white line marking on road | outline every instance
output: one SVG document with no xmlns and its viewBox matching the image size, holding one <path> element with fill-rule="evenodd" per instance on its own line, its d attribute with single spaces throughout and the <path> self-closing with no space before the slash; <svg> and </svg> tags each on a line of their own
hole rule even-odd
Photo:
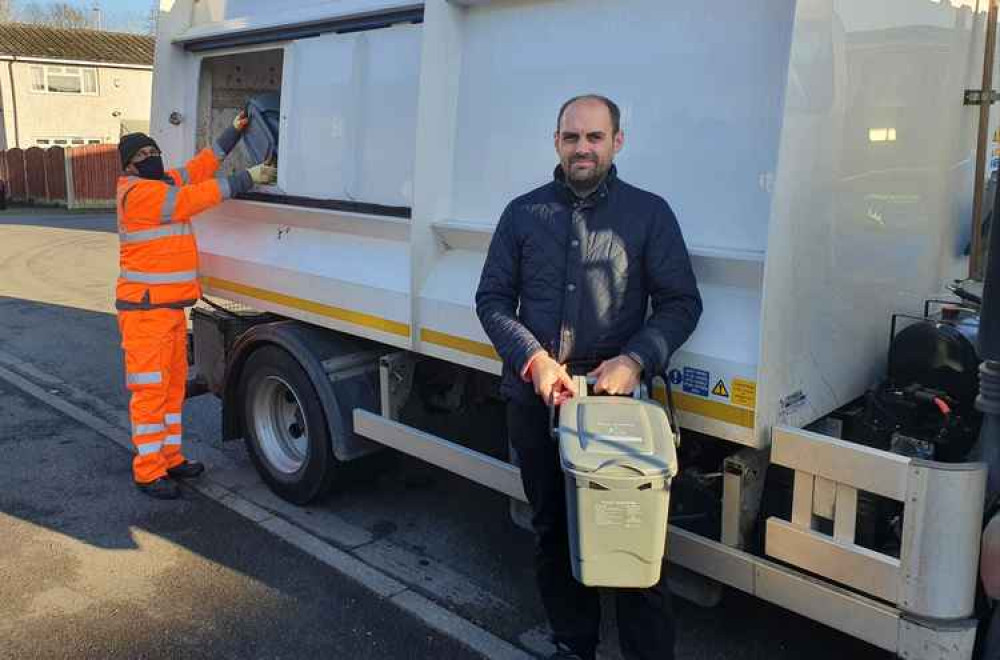
<svg viewBox="0 0 1000 660">
<path fill-rule="evenodd" d="M 204 496 L 226 507 L 355 581 L 373 593 L 386 598 L 442 634 L 489 658 L 499 660 L 531 660 L 534 656 L 415 592 L 392 577 L 298 526 L 276 517 L 270 512 L 206 477 L 202 482 L 188 484 Z M 127 429 L 112 424 L 58 395 L 51 393 L 31 380 L 29 376 L 60 393 L 60 388 L 78 399 L 93 397 L 26 362 L 0 350 L 0 373 L 1 379 L 110 440 L 131 453 L 133 449 L 130 433 Z"/>
<path fill-rule="evenodd" d="M 392 602 L 405 609 L 433 628 L 463 643 L 492 660 L 526 660 L 535 657 L 495 636 L 410 589 L 392 597 Z"/>
<path fill-rule="evenodd" d="M 317 536 L 331 541 L 343 549 L 352 549 L 371 543 L 374 537 L 366 530 L 346 522 L 342 517 L 325 508 L 317 507 L 300 507 L 283 500 L 273 493 L 265 484 L 261 483 L 258 476 L 257 482 L 251 486 L 239 489 L 240 495 L 251 500 L 258 505 L 280 516 Z"/>
<path fill-rule="evenodd" d="M 0 367 L 0 378 L 69 417 L 88 427 L 132 452 L 132 445 L 129 432 L 119 427 L 114 426 L 92 414 L 65 400 L 42 389 L 24 377 L 4 367 Z"/>
<path fill-rule="evenodd" d="M 226 494 L 220 499 L 216 499 L 219 503 L 255 523 L 261 523 L 266 520 L 273 518 L 273 514 L 265 509 L 237 495 L 230 492 Z M 206 493 L 199 487 L 198 490 L 208 497 L 215 499 L 213 496 Z M 200 483 L 192 483 L 196 487 L 200 486 Z"/>
<path fill-rule="evenodd" d="M 390 597 L 408 590 L 407 586 L 345 552 L 335 548 L 304 530 L 282 519 L 272 517 L 259 524 L 272 533 L 353 579 L 380 596 Z"/>
<path fill-rule="evenodd" d="M 512 612 L 516 611 L 515 607 L 474 584 L 460 574 L 432 558 L 420 556 L 395 544 L 383 540 L 379 540 L 353 551 L 362 560 L 397 578 L 420 584 L 422 590 L 438 600 L 458 606 L 467 605 L 477 606 L 491 611 L 504 610 Z"/>
<path fill-rule="evenodd" d="M 551 631 L 548 625 L 543 624 L 522 633 L 519 637 L 520 644 L 537 655 L 543 657 L 548 657 L 557 651 L 556 645 L 551 642 Z"/>
</svg>

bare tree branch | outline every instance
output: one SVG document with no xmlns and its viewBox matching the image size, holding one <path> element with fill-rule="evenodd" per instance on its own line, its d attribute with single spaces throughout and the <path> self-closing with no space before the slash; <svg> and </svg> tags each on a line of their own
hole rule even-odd
<svg viewBox="0 0 1000 660">
<path fill-rule="evenodd" d="M 13 0 L 0 0 L 0 22 L 7 22 L 15 20 L 15 9 Z"/>
<path fill-rule="evenodd" d="M 94 13 L 84 5 L 78 5 L 64 2 L 56 3 L 46 6 L 41 5 L 37 2 L 30 2 L 17 11 L 11 13 L 23 22 L 62 28 L 82 28 L 97 27 L 94 23 Z"/>
<path fill-rule="evenodd" d="M 153 36 L 156 34 L 159 16 L 159 0 L 153 0 L 153 1 L 146 16 L 146 34 Z"/>
</svg>

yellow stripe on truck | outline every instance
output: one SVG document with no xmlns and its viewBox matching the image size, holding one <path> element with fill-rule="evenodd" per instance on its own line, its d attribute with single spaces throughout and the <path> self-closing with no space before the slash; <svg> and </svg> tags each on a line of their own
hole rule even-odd
<svg viewBox="0 0 1000 660">
<path fill-rule="evenodd" d="M 342 321 L 409 338 L 411 328 L 406 324 L 363 313 L 295 297 L 254 287 L 212 277 L 205 276 L 200 279 L 204 285 L 211 288 L 239 294 Z"/>
<path fill-rule="evenodd" d="M 421 327 L 420 337 L 422 341 L 465 353 L 498 361 L 500 357 L 491 345 L 461 337 Z"/>
<path fill-rule="evenodd" d="M 212 277 L 205 276 L 200 279 L 204 285 L 214 289 L 231 292 L 324 316 L 357 325 L 404 337 L 410 337 L 410 325 L 375 316 L 324 304 Z M 683 411 L 750 429 L 754 429 L 754 411 L 674 391 L 673 395 L 676 408 Z M 426 328 L 420 328 L 421 341 L 479 357 L 499 361 L 500 357 L 491 345 L 466 338 Z M 658 387 L 654 397 L 663 402 L 666 393 Z"/>
<path fill-rule="evenodd" d="M 750 429 L 754 428 L 754 411 L 674 391 L 673 396 L 676 409 Z M 491 345 L 425 328 L 421 328 L 420 337 L 422 341 L 469 354 L 499 361 L 499 356 Z M 657 387 L 653 396 L 665 404 L 665 390 L 661 387 Z"/>
<path fill-rule="evenodd" d="M 750 429 L 754 429 L 754 411 L 678 392 L 672 392 L 675 407 L 680 410 Z"/>
</svg>

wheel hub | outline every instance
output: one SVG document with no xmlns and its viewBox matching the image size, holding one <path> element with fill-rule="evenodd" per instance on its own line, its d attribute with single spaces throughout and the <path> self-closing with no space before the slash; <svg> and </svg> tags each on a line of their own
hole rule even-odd
<svg viewBox="0 0 1000 660">
<path fill-rule="evenodd" d="M 296 393 L 286 381 L 278 376 L 270 375 L 257 387 L 252 400 L 253 425 L 256 438 L 264 457 L 275 470 L 284 474 L 291 475 L 302 469 L 308 456 L 308 428 L 305 422 L 302 406 Z"/>
</svg>

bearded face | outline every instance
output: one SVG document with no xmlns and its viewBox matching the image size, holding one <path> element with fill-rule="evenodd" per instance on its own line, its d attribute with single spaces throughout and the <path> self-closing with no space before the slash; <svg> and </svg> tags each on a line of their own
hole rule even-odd
<svg viewBox="0 0 1000 660">
<path fill-rule="evenodd" d="M 615 132 L 610 112 L 604 103 L 591 99 L 583 99 L 572 104 L 566 108 L 555 136 L 555 146 L 568 185 L 579 194 L 586 194 L 595 190 L 611 168 L 615 156 L 623 144 L 623 135 L 621 131 Z"/>
</svg>

